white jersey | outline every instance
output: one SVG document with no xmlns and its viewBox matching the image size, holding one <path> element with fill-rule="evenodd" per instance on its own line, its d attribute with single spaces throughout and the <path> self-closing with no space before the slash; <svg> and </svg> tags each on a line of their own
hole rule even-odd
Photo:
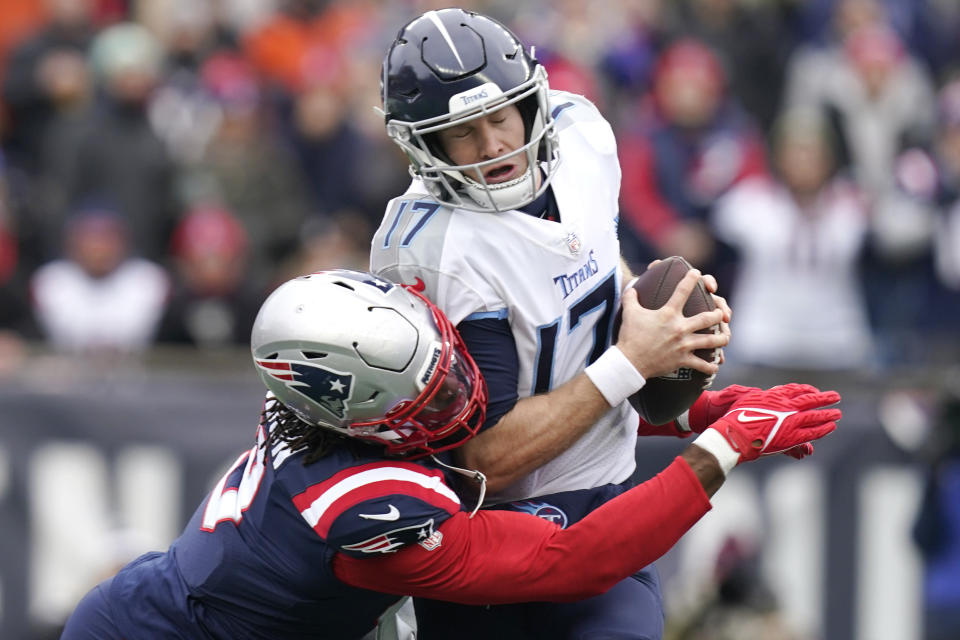
<svg viewBox="0 0 960 640">
<path fill-rule="evenodd" d="M 456 325 L 467 318 L 500 317 L 509 321 L 519 356 L 518 395 L 520 399 L 558 387 L 580 373 L 610 345 L 613 316 L 620 303 L 619 241 L 617 234 L 620 173 L 613 131 L 593 105 L 581 96 L 551 91 L 551 104 L 559 132 L 561 161 L 552 184 L 561 219 L 559 223 L 539 219 L 522 212 L 481 213 L 448 207 L 432 200 L 420 179 L 415 179 L 405 194 L 392 200 L 371 243 L 371 271 L 395 282 L 424 285 L 424 292 Z M 519 500 L 561 491 L 590 488 L 626 480 L 635 469 L 636 414 L 626 401 L 608 412 L 572 448 L 489 500 L 495 502 Z"/>
</svg>

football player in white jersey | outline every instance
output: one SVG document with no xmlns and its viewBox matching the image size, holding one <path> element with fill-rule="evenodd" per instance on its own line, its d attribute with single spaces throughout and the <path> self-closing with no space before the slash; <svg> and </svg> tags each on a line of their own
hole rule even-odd
<svg viewBox="0 0 960 640">
<path fill-rule="evenodd" d="M 730 333 L 699 334 L 695 331 L 729 321 L 729 307 L 717 296 L 718 309 L 685 319 L 679 308 L 642 309 L 631 289 L 622 294 L 630 273 L 620 254 L 617 232 L 620 171 L 613 132 L 598 110 L 582 96 L 549 90 L 545 70 L 505 26 L 485 16 L 457 8 L 427 12 L 403 27 L 385 57 L 381 81 L 386 133 L 407 153 L 413 180 L 407 192 L 391 201 L 371 246 L 371 270 L 384 278 L 420 288 L 456 325 L 489 385 L 489 399 L 484 431 L 456 453 L 459 464 L 487 474 L 491 507 L 530 512 L 566 526 L 626 489 L 634 468 L 639 417 L 625 400 L 649 379 L 685 366 L 713 375 L 719 365 L 693 356 L 694 349 L 722 349 Z M 600 596 L 577 604 L 472 608 L 421 600 L 416 603 L 420 638 L 446 637 L 453 622 L 468 637 L 572 637 L 602 628 L 623 638 L 660 638 L 663 621 L 658 579 L 652 566 Z M 641 432 L 682 434 L 701 431 L 748 389 L 738 386 L 719 393 L 706 392 L 680 426 L 640 426 Z M 610 345 L 614 314 L 622 304 L 624 314 L 617 345 Z M 693 269 L 679 287 L 688 294 L 701 274 Z M 716 290 L 716 280 L 707 276 L 707 287 Z"/>
</svg>

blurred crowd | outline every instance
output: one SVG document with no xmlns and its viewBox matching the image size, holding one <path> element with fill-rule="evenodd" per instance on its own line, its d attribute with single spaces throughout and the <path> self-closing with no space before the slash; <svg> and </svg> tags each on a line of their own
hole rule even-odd
<svg viewBox="0 0 960 640">
<path fill-rule="evenodd" d="M 380 62 L 396 30 L 412 16 L 449 3 L 408 0 L 3 0 L 0 20 L 0 361 L 14 357 L 22 344 L 37 341 L 68 353 L 138 353 L 159 342 L 206 347 L 246 345 L 254 313 L 272 286 L 292 275 L 328 267 L 366 268 L 369 239 L 389 198 L 403 192 L 409 179 L 404 156 L 388 141 L 378 115 Z M 461 2 L 504 21 L 531 45 L 548 70 L 551 87 L 584 94 L 597 104 L 615 128 L 622 163 L 621 236 L 626 258 L 637 267 L 656 257 L 680 255 L 717 276 L 736 313 L 729 359 L 751 365 L 819 369 L 866 368 L 943 362 L 958 355 L 954 330 L 960 310 L 960 78 L 960 4 L 944 0 L 537 0 Z"/>
</svg>

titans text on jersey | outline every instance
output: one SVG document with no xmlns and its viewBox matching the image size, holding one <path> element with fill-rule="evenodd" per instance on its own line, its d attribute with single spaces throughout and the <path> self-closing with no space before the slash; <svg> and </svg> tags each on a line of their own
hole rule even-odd
<svg viewBox="0 0 960 640">
<path fill-rule="evenodd" d="M 561 287 L 564 299 L 568 296 L 582 284 L 599 272 L 599 267 L 594 256 L 594 251 L 590 251 L 588 259 L 577 271 L 567 274 L 559 275 L 554 278 L 554 282 Z"/>
</svg>

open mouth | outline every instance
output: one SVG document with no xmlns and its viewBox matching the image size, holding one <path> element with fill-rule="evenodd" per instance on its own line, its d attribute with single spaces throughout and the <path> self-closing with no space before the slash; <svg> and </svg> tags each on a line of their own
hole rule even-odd
<svg viewBox="0 0 960 640">
<path fill-rule="evenodd" d="M 499 165 L 484 172 L 484 177 L 487 183 L 497 183 L 506 181 L 513 178 L 517 168 L 515 164 L 510 163 Z"/>
</svg>

